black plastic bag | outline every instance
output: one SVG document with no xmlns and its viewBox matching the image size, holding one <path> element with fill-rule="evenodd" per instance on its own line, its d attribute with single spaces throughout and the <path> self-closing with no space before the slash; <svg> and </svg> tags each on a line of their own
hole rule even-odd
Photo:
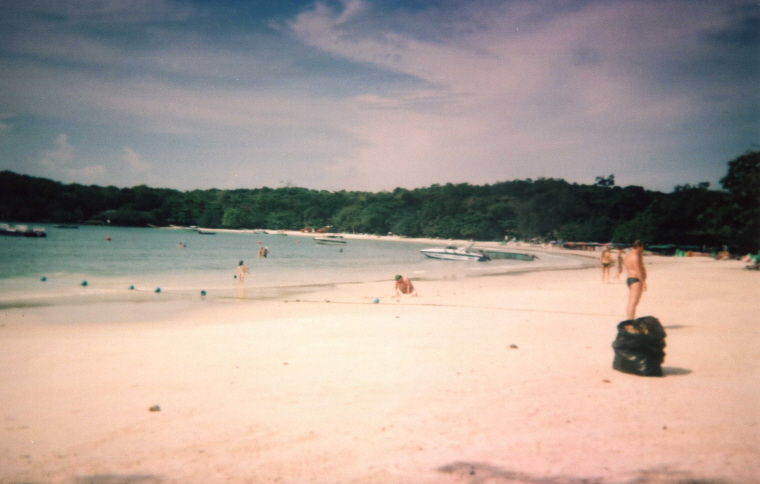
<svg viewBox="0 0 760 484">
<path fill-rule="evenodd" d="M 623 321 L 617 325 L 618 333 L 612 344 L 614 351 L 613 369 L 623 372 L 643 376 L 663 376 L 662 365 L 665 355 L 664 351 L 666 332 L 658 320 L 650 315 L 639 319 Z"/>
</svg>

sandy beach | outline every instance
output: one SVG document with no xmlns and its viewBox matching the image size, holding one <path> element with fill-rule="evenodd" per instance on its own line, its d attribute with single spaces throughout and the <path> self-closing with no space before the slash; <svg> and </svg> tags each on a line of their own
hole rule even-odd
<svg viewBox="0 0 760 484">
<path fill-rule="evenodd" d="M 637 314 L 659 317 L 668 334 L 663 378 L 645 378 L 613 371 L 611 343 L 624 313 L 626 290 L 624 282 L 602 283 L 599 269 L 580 269 L 418 282 L 418 297 L 393 298 L 392 282 L 340 285 L 291 299 L 241 302 L 186 300 L 100 303 L 6 309 L 0 311 L 0 483 L 531 483 L 760 483 L 760 331 L 757 318 L 758 276 L 736 261 L 646 256 L 650 279 Z"/>
</svg>

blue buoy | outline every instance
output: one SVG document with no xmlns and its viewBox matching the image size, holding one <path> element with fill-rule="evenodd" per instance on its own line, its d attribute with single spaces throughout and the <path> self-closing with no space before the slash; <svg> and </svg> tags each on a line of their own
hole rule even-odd
<svg viewBox="0 0 760 484">
<path fill-rule="evenodd" d="M 206 296 L 206 294 L 207 294 L 205 290 L 201 290 L 200 295 L 202 296 Z"/>
<path fill-rule="evenodd" d="M 88 284 L 89 283 L 85 280 L 84 279 L 81 283 L 81 286 L 87 286 Z"/>
<path fill-rule="evenodd" d="M 159 287 L 157 287 L 154 292 L 156 293 L 160 293 L 161 292 L 161 288 Z"/>
<path fill-rule="evenodd" d="M 378 304 L 380 302 L 379 298 L 374 298 L 373 301 L 374 304 Z"/>
<path fill-rule="evenodd" d="M 43 282 L 44 282 L 48 279 L 44 276 L 42 276 L 40 280 Z"/>
</svg>

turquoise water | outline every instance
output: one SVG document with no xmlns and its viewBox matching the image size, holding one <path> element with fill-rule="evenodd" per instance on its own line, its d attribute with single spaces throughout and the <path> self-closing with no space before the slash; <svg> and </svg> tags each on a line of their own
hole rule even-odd
<svg viewBox="0 0 760 484">
<path fill-rule="evenodd" d="M 229 295 L 239 286 L 233 276 L 239 260 L 244 260 L 251 271 L 245 287 L 258 290 L 258 296 L 275 295 L 277 287 L 304 290 L 326 284 L 391 280 L 395 274 L 402 273 L 416 280 L 458 277 L 571 264 L 570 260 L 548 255 L 535 262 L 495 260 L 486 263 L 428 260 L 418 251 L 426 246 L 415 242 L 349 239 L 342 245 L 318 245 L 308 236 L 219 232 L 214 235 L 202 235 L 189 230 L 84 226 L 77 229 L 62 229 L 46 226 L 48 237 L 42 238 L 0 237 L 0 304 L 7 306 L 32 299 L 95 295 L 117 296 L 128 291 L 154 292 L 195 295 L 205 290 L 208 295 Z M 268 258 L 257 258 L 261 246 L 269 247 Z"/>
</svg>

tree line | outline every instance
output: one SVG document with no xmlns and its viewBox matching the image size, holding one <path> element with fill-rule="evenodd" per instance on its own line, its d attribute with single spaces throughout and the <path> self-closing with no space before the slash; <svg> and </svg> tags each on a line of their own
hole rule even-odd
<svg viewBox="0 0 760 484">
<path fill-rule="evenodd" d="M 365 233 L 481 240 L 502 240 L 506 237 L 539 241 L 559 240 L 628 243 L 637 238 L 649 244 L 668 244 L 719 247 L 725 245 L 737 251 L 757 251 L 760 244 L 760 151 L 751 151 L 729 162 L 727 173 L 721 180 L 722 190 L 711 189 L 708 183 L 678 186 L 670 193 L 651 191 L 638 186 L 616 187 L 613 175 L 598 177 L 593 185 L 583 185 L 552 178 L 517 180 L 478 186 L 462 183 L 378 192 L 342 191 L 332 192 L 293 187 L 225 190 L 215 189 L 183 191 L 141 185 L 129 188 L 61 183 L 6 171 L 0 172 L 0 220 L 13 222 L 106 223 L 125 226 L 172 225 L 217 228 L 289 230 L 325 229 L 331 232 Z"/>
</svg>

